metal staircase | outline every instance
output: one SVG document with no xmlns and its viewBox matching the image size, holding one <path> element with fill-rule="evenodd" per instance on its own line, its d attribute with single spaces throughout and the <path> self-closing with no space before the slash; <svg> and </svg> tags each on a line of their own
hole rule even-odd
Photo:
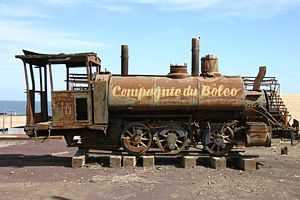
<svg viewBox="0 0 300 200">
<path fill-rule="evenodd" d="M 279 94 L 280 93 L 273 92 L 269 95 L 269 111 L 272 115 L 279 123 L 283 123 L 285 125 L 289 125 L 291 120 L 291 115 L 290 115 L 288 110 Z"/>
<path fill-rule="evenodd" d="M 272 126 L 272 135 L 275 136 L 283 137 L 291 139 L 291 144 L 295 146 L 294 139 L 300 138 L 299 131 L 299 121 L 295 119 L 293 120 L 293 124 L 290 122 L 292 118 L 280 95 L 280 85 L 275 77 L 264 77 L 259 88 L 265 91 L 268 99 L 268 104 L 266 108 L 262 107 L 256 111 L 266 118 Z M 248 90 L 253 90 L 254 81 L 256 77 L 243 77 L 245 89 Z"/>
<path fill-rule="evenodd" d="M 280 96 L 280 85 L 275 77 L 266 77 L 262 80 L 261 85 L 261 89 L 262 89 L 266 92 L 268 99 L 269 104 L 267 108 L 262 108 L 263 112 L 264 110 L 264 115 L 265 115 L 270 119 L 273 124 L 273 125 L 282 126 L 287 126 L 291 125 L 289 124 L 291 120 L 291 116 L 281 97 Z M 256 77 L 243 77 L 245 88 L 248 90 L 252 90 L 254 83 L 254 81 Z"/>
</svg>

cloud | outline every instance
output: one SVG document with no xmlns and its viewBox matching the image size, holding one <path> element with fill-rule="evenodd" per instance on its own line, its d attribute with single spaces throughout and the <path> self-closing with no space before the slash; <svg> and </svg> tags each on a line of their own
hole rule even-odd
<svg viewBox="0 0 300 200">
<path fill-rule="evenodd" d="M 38 51 L 61 51 L 74 51 L 74 49 L 80 49 L 87 50 L 98 48 L 105 48 L 112 46 L 108 44 L 102 44 L 98 41 L 94 41 L 83 39 L 78 35 L 71 33 L 65 32 L 51 28 L 47 28 L 39 27 L 38 24 L 28 22 L 24 21 L 11 21 L 7 20 L 5 21 L 1 20 L 0 23 L 0 43 L 2 44 L 2 48 L 0 48 L 0 53 L 2 54 L 6 52 L 20 52 L 20 50 L 24 48 L 26 49 Z"/>
<path fill-rule="evenodd" d="M 300 0 L 250 0 L 240 1 L 236 0 L 224 5 L 220 6 L 220 8 L 218 8 L 220 11 L 219 17 L 230 18 L 234 18 L 241 17 L 251 19 L 261 19 L 272 18 L 277 16 L 288 10 L 293 9 L 298 6 L 300 5 Z"/>
<path fill-rule="evenodd" d="M 168 10 L 180 10 L 195 9 L 199 9 L 211 7 L 215 5 L 221 1 L 222 0 L 132 0 L 132 2 L 140 4 L 151 4 L 159 7 L 160 8 Z"/>
<path fill-rule="evenodd" d="M 50 16 L 46 15 L 34 6 L 24 3 L 17 3 L 13 2 L 5 3 L 1 2 L 3 3 L 0 3 L 0 8 L 1 12 L 0 13 L 0 17 L 5 18 L 25 18 L 29 17 L 38 18 L 50 18 Z"/>
<path fill-rule="evenodd" d="M 276 16 L 287 10 L 292 9 L 300 5 L 300 0 L 233 0 L 229 1 L 225 0 L 128 0 L 137 4 L 151 5 L 154 6 L 158 9 L 169 11 L 201 11 L 201 14 L 210 17 L 219 19 L 226 18 L 237 18 L 241 17 L 255 19 L 264 18 L 268 18 Z"/>
<path fill-rule="evenodd" d="M 118 14 L 128 14 L 133 13 L 136 11 L 140 11 L 140 6 L 149 6 L 149 8 L 167 12 L 185 11 L 199 12 L 200 17 L 218 19 L 216 20 L 231 18 L 243 18 L 252 19 L 271 18 L 296 7 L 300 6 L 300 0 L 219 0 L 103 0 L 99 1 L 95 0 L 36 0 L 29 1 L 7 0 L 3 0 L 0 4 L 0 9 L 1 11 L 0 16 L 7 15 L 13 16 L 43 18 L 56 16 L 48 10 L 50 9 L 55 10 L 60 9 L 69 9 L 73 10 L 76 9 L 80 10 L 83 6 L 92 12 L 97 12 L 106 11 Z"/>
<path fill-rule="evenodd" d="M 112 45 L 86 39 L 84 33 L 88 30 L 83 30 L 79 32 L 53 26 L 51 24 L 59 19 L 59 14 L 55 14 L 56 10 L 49 7 L 57 7 L 61 9 L 61 5 L 66 7 L 75 6 L 81 2 L 85 2 L 87 0 L 80 0 L 70 1 L 72 0 L 62 1 L 53 0 L 47 1 L 35 0 L 31 1 L 7 0 L 2 0 L 0 3 L 0 44 L 1 42 L 0 54 L 3 55 L 7 52 L 11 54 L 18 52 L 25 47 L 30 50 L 45 51 L 45 50 L 50 51 L 59 49 L 59 51 L 67 51 L 76 49 L 80 50 L 111 47 Z"/>
</svg>

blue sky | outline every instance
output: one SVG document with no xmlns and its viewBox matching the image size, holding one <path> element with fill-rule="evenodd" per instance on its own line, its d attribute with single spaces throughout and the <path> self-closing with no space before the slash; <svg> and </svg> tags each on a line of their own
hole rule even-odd
<svg viewBox="0 0 300 200">
<path fill-rule="evenodd" d="M 281 91 L 287 93 L 300 93 L 300 87 L 297 82 L 300 72 L 300 0 L 173 0 L 51 0 L 33 0 L 29 1 L 13 0 L 0 0 L 0 100 L 25 100 L 25 83 L 22 62 L 13 56 L 17 54 L 22 54 L 22 49 L 30 50 L 43 53 L 54 53 L 97 52 L 103 63 L 103 67 L 114 73 L 120 73 L 120 45 L 129 44 L 129 73 L 140 74 L 168 74 L 170 63 L 176 64 L 191 63 L 191 37 L 201 37 L 200 55 L 213 54 L 219 56 L 219 67 L 222 74 L 229 75 L 256 76 L 259 65 L 267 65 L 267 76 L 277 76 L 281 84 Z M 64 76 L 58 70 L 53 76 Z"/>
</svg>

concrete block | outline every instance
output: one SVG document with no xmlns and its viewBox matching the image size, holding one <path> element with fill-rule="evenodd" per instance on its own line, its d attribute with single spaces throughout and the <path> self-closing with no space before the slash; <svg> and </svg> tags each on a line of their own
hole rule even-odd
<svg viewBox="0 0 300 200">
<path fill-rule="evenodd" d="M 238 168 L 245 171 L 255 171 L 256 169 L 256 161 L 254 159 L 250 159 L 240 158 L 242 159 L 237 159 L 237 163 L 236 163 Z"/>
<path fill-rule="evenodd" d="M 80 168 L 84 166 L 87 158 L 87 156 L 86 156 L 84 151 L 78 150 L 74 156 L 72 158 L 72 168 Z"/>
<path fill-rule="evenodd" d="M 116 168 L 117 167 L 121 167 L 122 156 L 110 156 L 109 167 Z"/>
<path fill-rule="evenodd" d="M 143 167 L 146 168 L 151 168 L 155 167 L 155 160 L 154 156 L 142 156 Z"/>
<path fill-rule="evenodd" d="M 188 168 L 186 169 L 193 168 L 196 166 L 196 160 L 197 158 L 193 156 L 184 156 L 182 161 L 183 167 L 184 168 Z"/>
<path fill-rule="evenodd" d="M 212 157 L 208 159 L 208 163 L 211 168 L 216 169 L 226 169 L 226 159 L 223 157 Z"/>
<path fill-rule="evenodd" d="M 123 167 L 135 167 L 136 165 L 136 157 L 134 156 L 123 156 Z"/>
</svg>

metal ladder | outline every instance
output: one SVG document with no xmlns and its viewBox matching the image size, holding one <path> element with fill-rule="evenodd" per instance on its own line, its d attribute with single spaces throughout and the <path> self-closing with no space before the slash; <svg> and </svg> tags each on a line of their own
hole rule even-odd
<svg viewBox="0 0 300 200">
<path fill-rule="evenodd" d="M 281 97 L 280 96 L 280 85 L 275 77 L 266 77 L 262 80 L 261 85 L 261 89 L 262 89 L 266 92 L 269 102 L 268 109 L 262 108 L 260 109 L 264 112 L 262 113 L 269 118 L 273 124 L 280 125 L 289 125 L 291 118 L 291 116 Z M 243 77 L 244 83 L 245 88 L 248 90 L 252 90 L 254 82 L 254 81 L 256 77 Z"/>
</svg>

